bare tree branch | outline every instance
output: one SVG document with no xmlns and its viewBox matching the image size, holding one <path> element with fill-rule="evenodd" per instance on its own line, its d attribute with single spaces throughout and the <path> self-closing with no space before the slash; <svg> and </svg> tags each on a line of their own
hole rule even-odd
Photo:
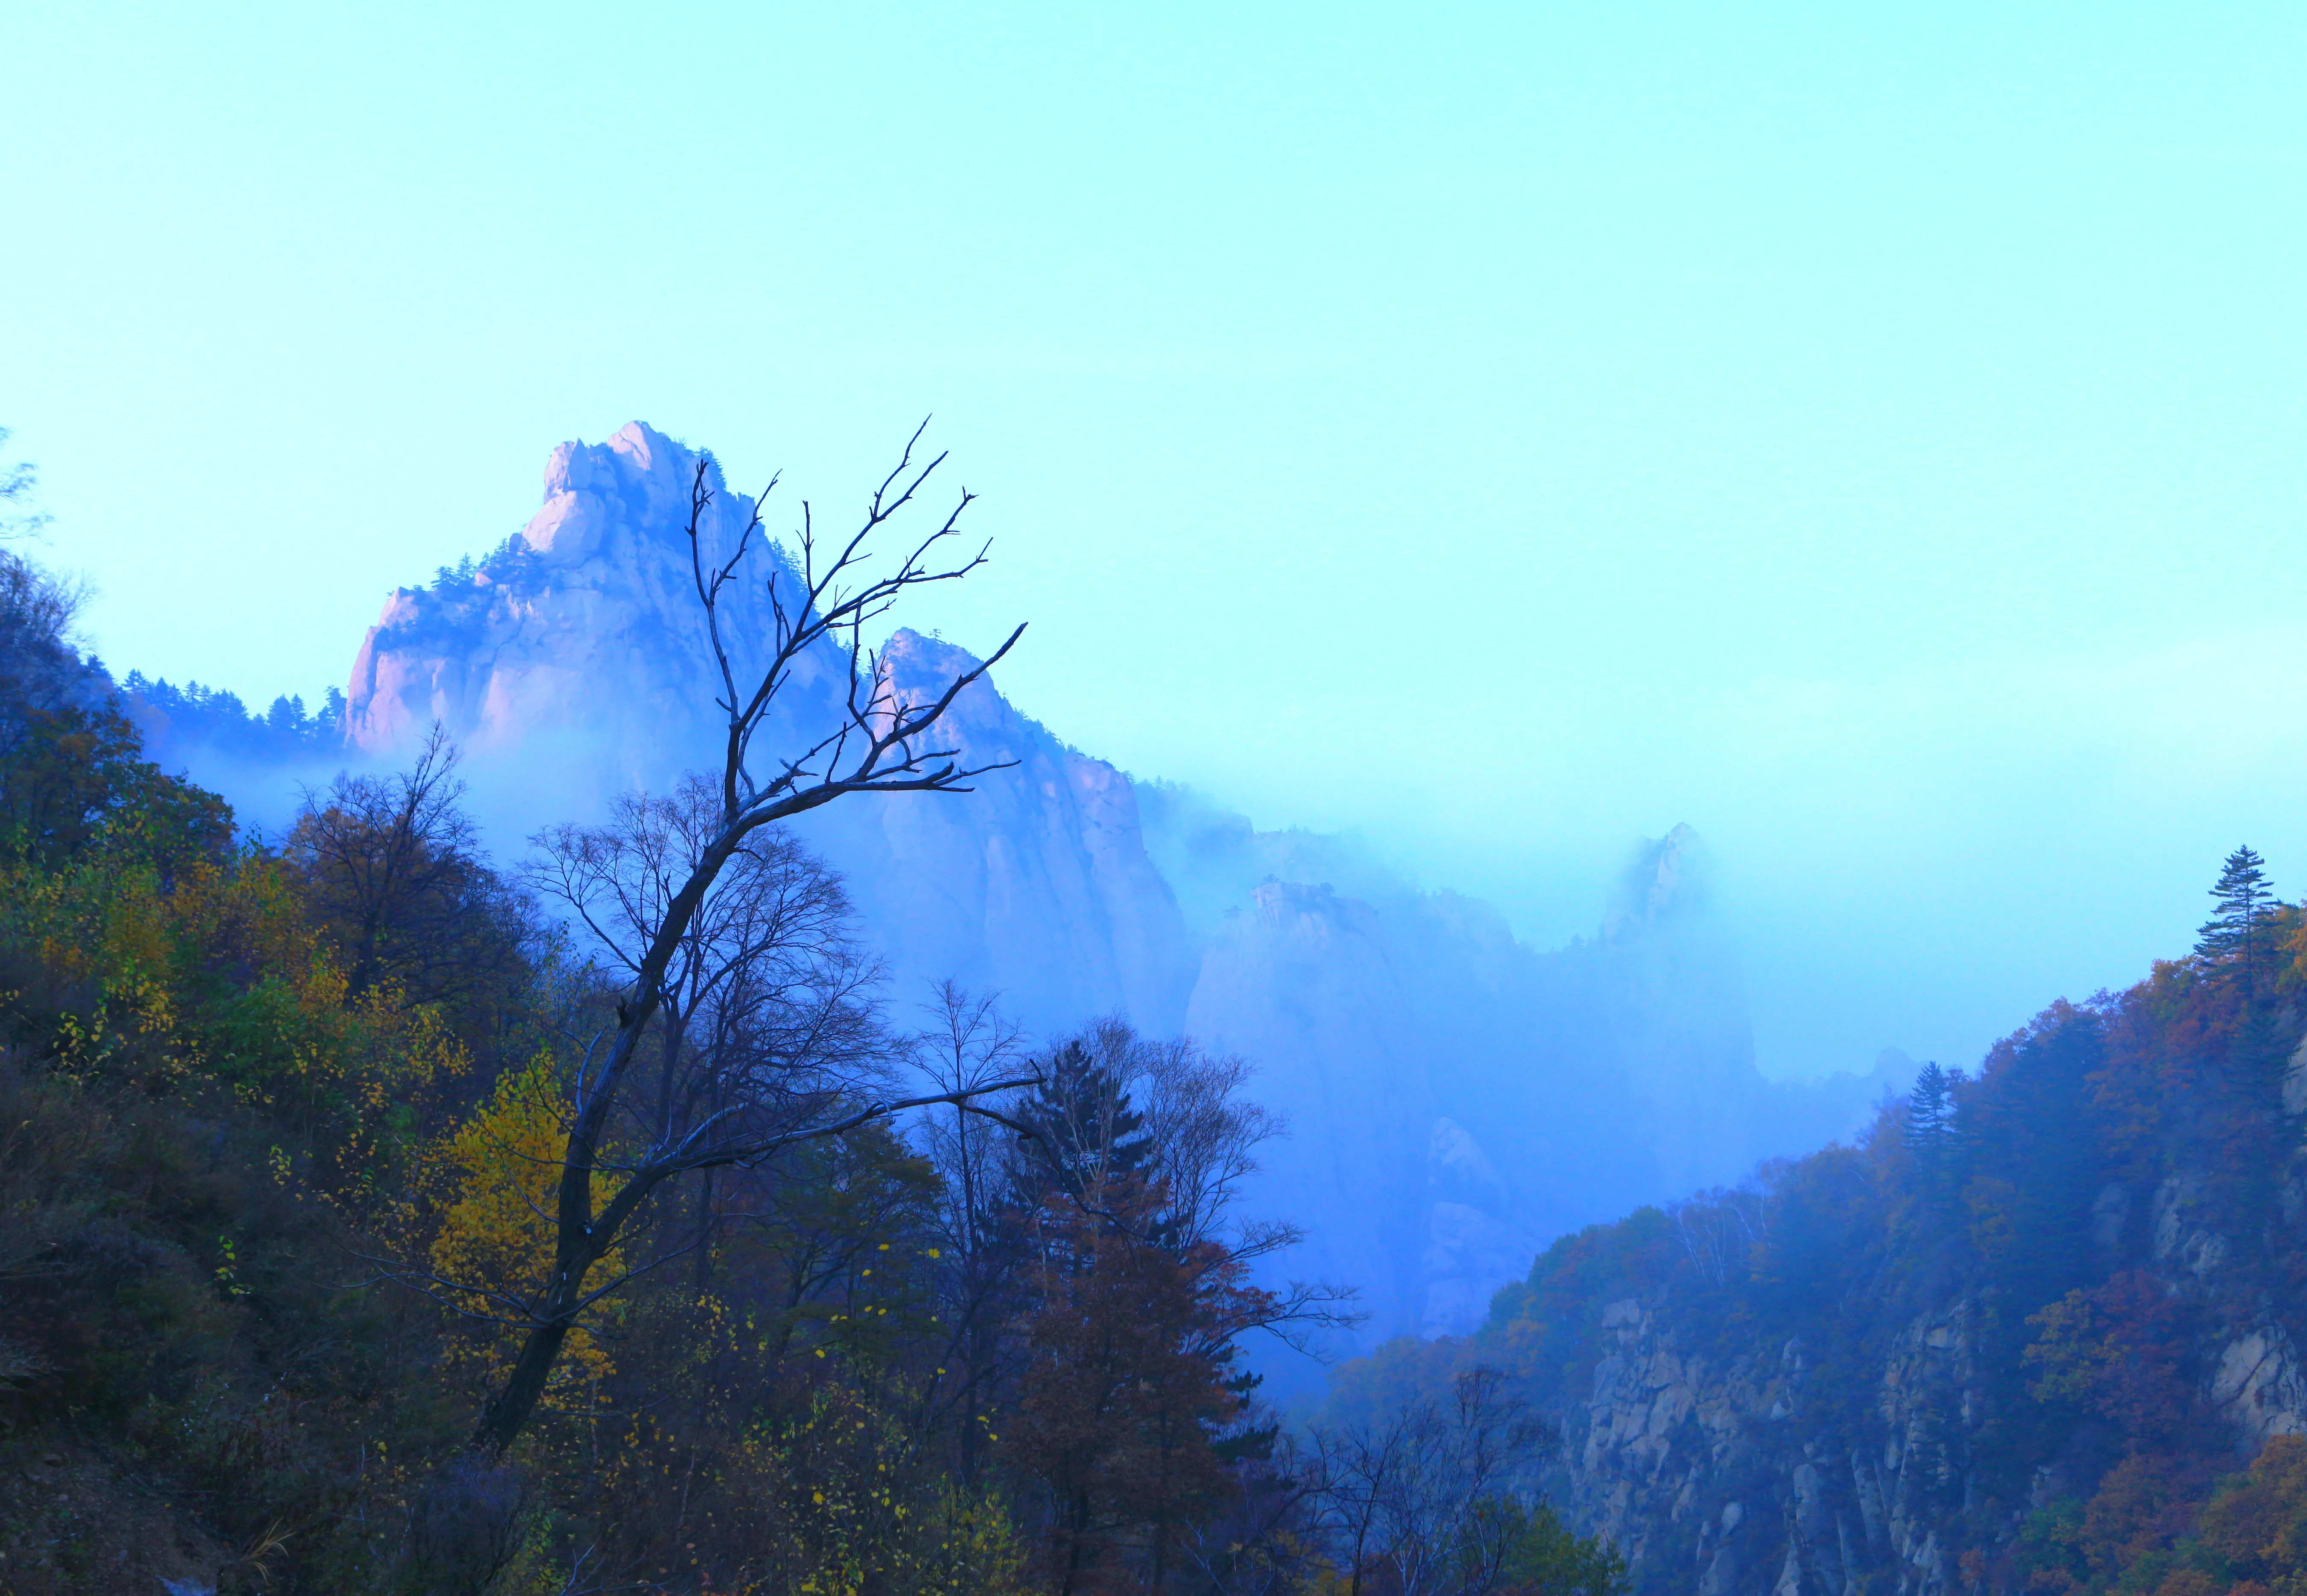
<svg viewBox="0 0 2307 1596">
<path fill-rule="evenodd" d="M 956 702 L 1017 643 L 1023 627 L 930 698 L 912 698 L 864 637 L 911 588 L 962 579 L 983 562 L 986 552 L 939 561 L 973 497 L 963 489 L 942 520 L 907 545 L 893 569 L 871 565 L 873 546 L 924 489 L 946 457 L 914 463 L 925 422 L 871 495 L 853 533 L 820 550 L 813 511 L 803 502 L 797 570 L 767 549 L 760 519 L 774 478 L 725 551 L 707 549 L 716 482 L 710 460 L 698 461 L 685 536 L 724 730 L 718 771 L 664 800 L 631 800 L 605 828 L 550 833 L 533 881 L 568 905 L 619 974 L 613 1025 L 582 1045 L 570 1083 L 570 1116 L 553 1206 L 554 1258 L 524 1345 L 474 1437 L 483 1450 L 502 1450 L 526 1425 L 577 1317 L 601 1294 L 585 1281 L 656 1192 L 683 1175 L 757 1163 L 802 1142 L 850 1133 L 911 1109 L 941 1103 L 980 1113 L 970 1100 L 1005 1089 L 1004 1084 L 845 1110 L 868 1068 L 870 967 L 842 945 L 838 894 L 815 886 L 772 828 L 853 793 L 967 793 L 972 779 L 1015 761 L 964 764 L 958 747 L 933 734 Z M 835 725 L 816 729 L 800 752 L 755 759 L 773 711 L 803 663 L 844 656 L 849 676 Z M 731 622 L 727 599 L 765 562 L 768 636 L 745 636 Z M 596 1213 L 596 1181 L 622 1175 Z M 656 1065 L 654 1093 L 642 1083 L 644 1062 Z"/>
</svg>

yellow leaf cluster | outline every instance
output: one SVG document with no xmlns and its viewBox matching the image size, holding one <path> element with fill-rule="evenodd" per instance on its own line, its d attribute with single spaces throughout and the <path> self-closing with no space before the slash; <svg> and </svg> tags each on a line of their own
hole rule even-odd
<svg viewBox="0 0 2307 1596">
<path fill-rule="evenodd" d="M 433 1158 L 433 1182 L 439 1201 L 440 1224 L 430 1249 L 429 1266 L 438 1279 L 454 1283 L 452 1294 L 467 1311 L 500 1318 L 513 1317 L 512 1304 L 542 1296 L 554 1259 L 554 1213 L 567 1132 L 566 1100 L 551 1053 L 540 1052 L 525 1066 L 502 1077 L 490 1101 L 442 1143 Z M 564 1412 L 584 1405 L 613 1366 L 595 1330 L 623 1312 L 617 1299 L 598 1304 L 569 1336 L 544 1405 Z M 479 1382 L 492 1388 L 505 1376 L 520 1343 L 518 1326 L 509 1325 L 462 1344 L 459 1354 Z M 625 1268 L 622 1249 L 613 1248 L 587 1272 L 588 1290 L 617 1277 Z M 613 1193 L 606 1179 L 596 1176 L 595 1210 Z"/>
<path fill-rule="evenodd" d="M 59 1073 L 86 1080 L 105 1075 L 160 1087 L 208 1080 L 294 1128 L 325 1196 L 364 1205 L 373 1197 L 390 1138 L 409 1143 L 414 1110 L 441 1082 L 465 1072 L 470 1059 L 435 1010 L 386 987 L 351 996 L 345 974 L 278 859 L 252 845 L 224 860 L 194 862 L 169 878 L 139 857 L 97 853 L 52 866 L 19 856 L 0 861 L 0 944 L 21 951 L 27 989 L 5 994 L 10 1004 L 47 1025 Z"/>
<path fill-rule="evenodd" d="M 785 1509 L 761 1550 L 774 1586 L 810 1596 L 864 1596 L 867 1592 L 903 1592 L 906 1596 L 1023 1596 L 1025 1557 L 1000 1501 L 991 1493 L 965 1490 L 949 1479 L 922 1472 L 913 1439 L 900 1424 L 858 1393 L 820 1386 L 802 1413 L 766 1433 L 757 1433 L 743 1451 Z"/>
</svg>

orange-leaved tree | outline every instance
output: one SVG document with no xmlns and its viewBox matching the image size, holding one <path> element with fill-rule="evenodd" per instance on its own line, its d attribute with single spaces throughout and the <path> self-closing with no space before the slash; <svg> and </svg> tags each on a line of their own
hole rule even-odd
<svg viewBox="0 0 2307 1596">
<path fill-rule="evenodd" d="M 1017 1400 L 1002 1450 L 1038 1487 L 1046 1569 L 1059 1592 L 1103 1589 L 1119 1570 L 1160 1589 L 1187 1530 L 1238 1491 L 1237 1463 L 1270 1446 L 1274 1430 L 1253 1421 L 1248 1396 L 1256 1383 L 1235 1366 L 1240 1338 L 1260 1328 L 1286 1336 L 1344 1321 L 1344 1291 L 1302 1283 L 1277 1291 L 1252 1283 L 1251 1265 L 1299 1240 L 1292 1226 L 1240 1222 L 1231 1211 L 1239 1181 L 1255 1170 L 1254 1149 L 1280 1126 L 1237 1094 L 1248 1068 L 1182 1043 L 1155 1043 L 1110 1020 L 1060 1045 L 1042 1061 L 1042 1081 L 1016 1114 L 1033 1134 L 1018 1144 L 1011 1198 L 1029 1246 Z"/>
</svg>

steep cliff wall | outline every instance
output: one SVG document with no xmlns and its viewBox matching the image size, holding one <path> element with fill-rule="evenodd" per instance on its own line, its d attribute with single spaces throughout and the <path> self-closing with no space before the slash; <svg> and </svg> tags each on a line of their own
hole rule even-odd
<svg viewBox="0 0 2307 1596">
<path fill-rule="evenodd" d="M 1427 1352 L 1428 1380 L 1472 1360 L 1507 1367 L 1564 1433 L 1545 1482 L 1582 1526 L 1608 1532 L 1633 1561 L 1640 1592 L 1725 1596 L 1935 1596 L 2162 1588 L 2214 1483 L 2275 1436 L 2307 1432 L 2307 1045 L 2270 975 L 2259 997 L 2195 965 L 2166 965 L 2141 987 L 2082 1009 L 2061 1005 L 1995 1051 L 1977 1079 L 1960 1081 L 1943 1131 L 1890 1112 L 1863 1142 L 1766 1170 L 1758 1180 L 1565 1238 L 1499 1300 L 1479 1334 Z"/>
</svg>

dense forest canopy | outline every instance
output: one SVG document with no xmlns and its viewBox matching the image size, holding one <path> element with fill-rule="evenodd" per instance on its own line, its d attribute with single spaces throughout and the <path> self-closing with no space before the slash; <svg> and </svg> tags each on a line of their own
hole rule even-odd
<svg viewBox="0 0 2307 1596">
<path fill-rule="evenodd" d="M 1335 1290 L 1261 1286 L 1251 1267 L 1291 1245 L 1290 1226 L 1240 1219 L 1232 1197 L 1276 1124 L 1247 1096 L 1247 1066 L 1111 1021 L 1051 1042 L 1022 1037 L 991 1001 L 948 986 L 924 1007 L 880 991 L 836 878 L 772 823 L 746 832 L 668 943 L 666 906 L 725 838 L 724 795 L 704 785 L 631 799 L 598 827 L 550 828 L 515 869 L 490 859 L 461 810 L 454 748 L 436 738 L 398 773 L 339 775 L 274 839 L 242 835 L 226 804 L 147 759 L 134 709 L 70 641 L 73 595 L 18 553 L 0 549 L 0 1540 L 12 1592 L 1342 1592 L 1603 1595 L 1621 1583 L 1616 1556 L 1567 1531 L 1536 1486 L 1552 1432 L 1487 1371 L 1351 1424 L 1293 1432 L 1263 1404 L 1237 1353 L 1248 1335 L 1298 1336 L 1352 1309 Z M 630 1050 L 609 1095 L 605 1038 Z"/>
</svg>

